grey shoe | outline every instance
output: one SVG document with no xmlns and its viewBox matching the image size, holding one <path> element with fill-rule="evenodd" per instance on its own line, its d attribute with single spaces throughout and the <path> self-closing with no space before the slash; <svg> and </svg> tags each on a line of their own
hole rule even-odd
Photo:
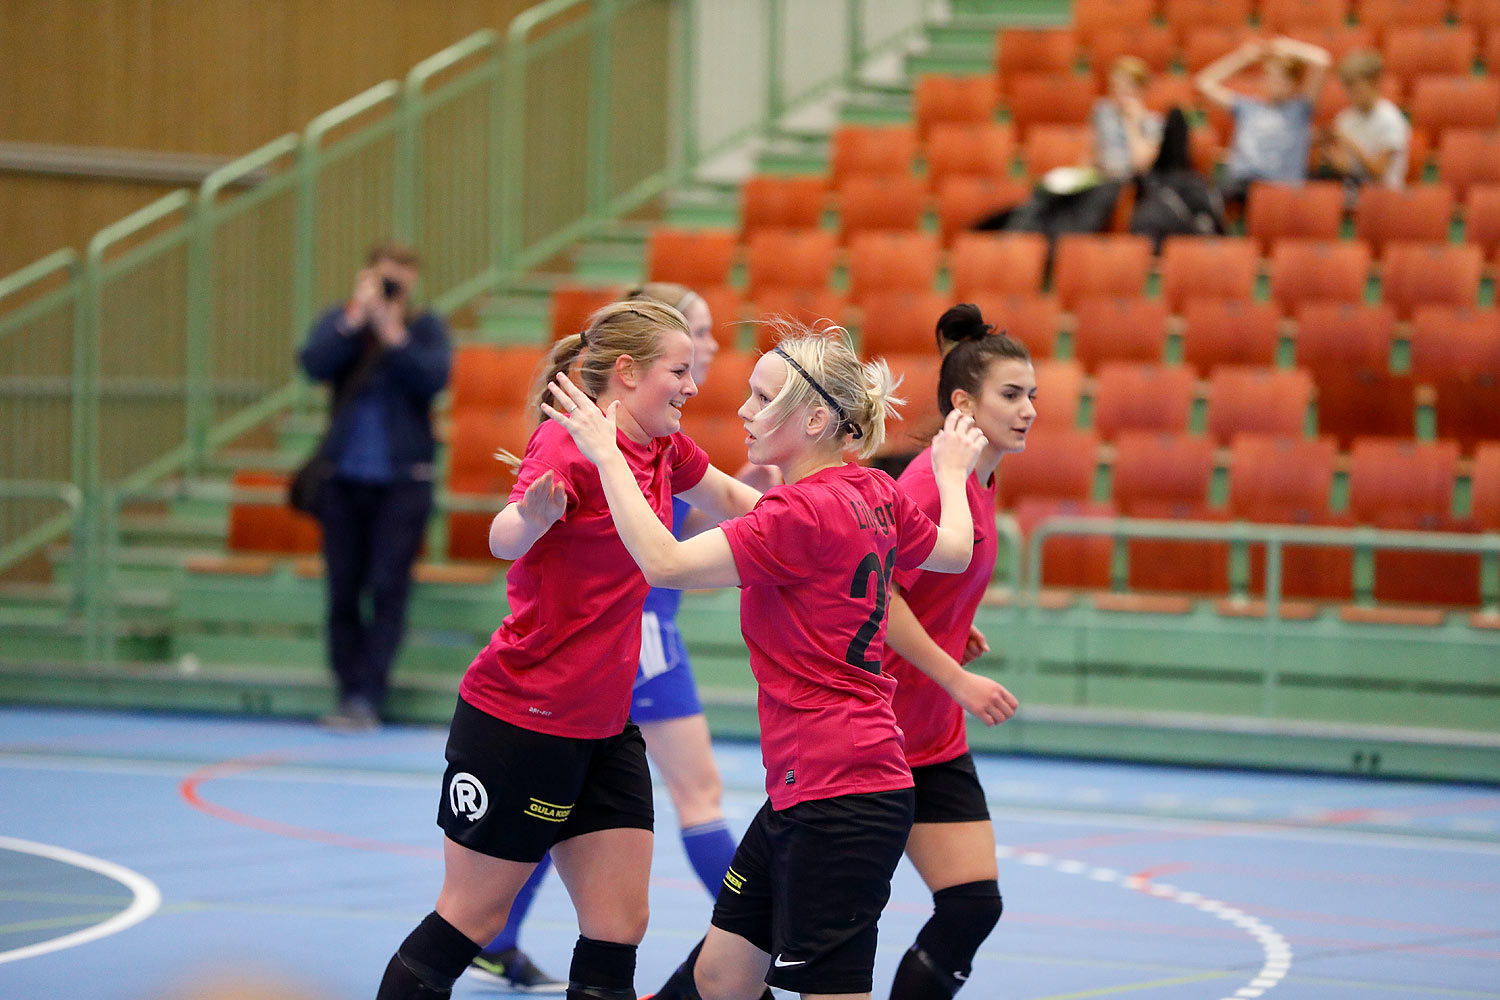
<svg viewBox="0 0 1500 1000">
<path fill-rule="evenodd" d="M 380 729 L 380 720 L 373 706 L 363 698 L 350 697 L 343 700 L 337 709 L 321 717 L 318 721 L 320 726 L 333 732 L 352 733 L 371 732 Z"/>
<path fill-rule="evenodd" d="M 501 986 L 511 992 L 532 995 L 563 995 L 567 990 L 567 983 L 552 978 L 535 966 L 526 954 L 518 949 L 510 949 L 502 952 L 480 952 L 471 963 L 468 972 L 471 977 Z"/>
</svg>

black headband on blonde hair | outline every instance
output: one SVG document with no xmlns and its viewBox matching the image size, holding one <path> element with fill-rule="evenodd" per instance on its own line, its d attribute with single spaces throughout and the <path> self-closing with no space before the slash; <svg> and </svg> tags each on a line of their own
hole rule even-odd
<svg viewBox="0 0 1500 1000">
<path fill-rule="evenodd" d="M 836 400 L 796 361 L 778 345 L 772 352 L 782 357 L 833 409 L 837 414 L 840 420 L 840 426 L 856 440 L 863 438 L 863 431 L 860 427 L 849 420 L 844 410 Z"/>
</svg>

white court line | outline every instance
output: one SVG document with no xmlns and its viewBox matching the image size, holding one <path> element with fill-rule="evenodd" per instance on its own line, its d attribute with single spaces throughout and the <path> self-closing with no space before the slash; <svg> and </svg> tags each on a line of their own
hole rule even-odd
<svg viewBox="0 0 1500 1000">
<path fill-rule="evenodd" d="M 161 892 L 153 882 L 140 874 L 111 862 L 53 845 L 0 836 L 0 849 L 35 855 L 98 873 L 123 884 L 133 893 L 132 902 L 121 912 L 100 923 L 73 933 L 0 953 L 0 964 L 78 946 L 121 931 L 151 916 L 161 905 Z"/>
<path fill-rule="evenodd" d="M 1021 852 L 1004 845 L 997 845 L 996 858 L 1011 859 L 1035 867 L 1050 867 L 1064 874 L 1085 875 L 1093 880 L 1119 885 L 1123 888 L 1192 907 L 1228 923 L 1249 935 L 1262 948 L 1264 964 L 1245 986 L 1226 996 L 1221 1000 L 1254 1000 L 1279 984 L 1289 971 L 1292 958 L 1290 946 L 1284 937 L 1267 923 L 1232 906 L 1174 886 L 1125 875 L 1115 870 L 1093 866 L 1081 861 L 1057 858 L 1045 853 L 1031 851 Z"/>
</svg>

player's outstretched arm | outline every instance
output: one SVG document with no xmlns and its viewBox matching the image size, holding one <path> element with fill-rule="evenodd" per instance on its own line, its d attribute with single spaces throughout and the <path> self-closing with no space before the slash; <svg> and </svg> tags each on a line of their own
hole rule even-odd
<svg viewBox="0 0 1500 1000">
<path fill-rule="evenodd" d="M 970 418 L 955 409 L 948 414 L 943 427 L 933 439 L 931 455 L 940 504 L 937 538 L 933 550 L 919 568 L 940 572 L 957 573 L 966 569 L 972 556 L 973 544 L 973 527 L 966 494 L 966 480 L 974 469 L 986 439 Z"/>
<path fill-rule="evenodd" d="M 738 586 L 738 572 L 726 537 L 716 529 L 680 543 L 658 518 L 643 494 L 617 443 L 615 412 L 620 402 L 612 402 L 604 412 L 562 373 L 549 387 L 555 405 L 543 403 L 542 410 L 571 434 L 581 453 L 597 466 L 605 495 L 620 538 L 651 586 L 679 589 Z"/>
</svg>

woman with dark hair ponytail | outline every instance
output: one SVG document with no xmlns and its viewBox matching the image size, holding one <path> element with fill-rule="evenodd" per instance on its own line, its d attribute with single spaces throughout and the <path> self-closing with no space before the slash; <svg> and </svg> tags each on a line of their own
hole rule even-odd
<svg viewBox="0 0 1500 1000">
<path fill-rule="evenodd" d="M 974 529 L 974 553 L 967 569 L 958 575 L 899 569 L 894 573 L 887 642 L 881 670 L 898 681 L 893 701 L 916 791 L 915 817 L 905 852 L 934 895 L 934 913 L 900 963 L 892 985 L 891 1000 L 948 1000 L 969 977 L 975 953 L 999 919 L 1002 910 L 992 824 L 965 737 L 964 710 L 992 726 L 1012 717 L 1018 702 L 1001 684 L 962 667 L 989 649 L 984 636 L 973 624 L 978 604 L 991 579 L 997 555 L 995 471 L 1003 454 L 1022 450 L 1034 416 L 1035 376 L 1026 348 L 989 325 L 977 306 L 966 303 L 947 309 L 936 325 L 937 345 L 944 356 L 937 387 L 939 408 L 945 417 L 954 409 L 971 418 L 988 440 L 965 487 Z M 925 452 L 910 463 L 898 482 L 917 505 L 930 514 L 936 510 L 937 491 Z"/>
</svg>

